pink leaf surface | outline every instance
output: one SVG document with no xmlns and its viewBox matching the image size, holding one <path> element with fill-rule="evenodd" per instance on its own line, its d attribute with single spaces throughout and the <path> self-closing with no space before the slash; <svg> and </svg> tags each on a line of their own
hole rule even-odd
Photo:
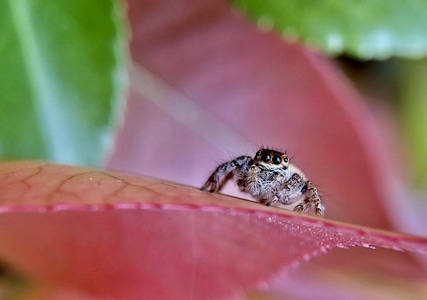
<svg viewBox="0 0 427 300">
<path fill-rule="evenodd" d="M 326 216 L 332 219 L 385 229 L 405 228 L 405 218 L 402 213 L 405 208 L 401 179 L 375 115 L 370 112 L 334 64 L 323 56 L 298 44 L 286 42 L 274 33 L 261 32 L 250 22 L 235 13 L 225 1 L 202 0 L 158 1 L 137 1 L 129 0 L 129 15 L 132 32 L 131 48 L 134 64 L 131 74 L 131 92 L 126 120 L 117 140 L 116 149 L 108 164 L 109 168 L 146 175 L 193 186 L 200 186 L 217 164 L 238 155 L 253 155 L 263 145 L 290 152 L 292 159 L 323 192 L 326 206 Z M 225 193 L 240 195 L 232 186 L 227 186 Z"/>
<path fill-rule="evenodd" d="M 335 247 L 378 247 L 427 253 L 427 239 L 352 225 L 304 215 L 236 198 L 202 192 L 197 189 L 146 178 L 104 171 L 34 162 L 0 163 L 1 212 L 0 217 L 0 256 L 4 262 L 20 270 L 52 291 L 61 292 L 43 294 L 54 298 L 65 293 L 71 298 L 94 297 L 142 298 L 147 299 L 171 298 L 178 299 L 214 299 L 240 295 L 248 290 L 259 287 L 275 274 L 292 270 L 300 264 L 329 251 L 333 257 Z M 395 252 L 397 262 L 407 262 L 406 281 L 413 277 L 423 278 L 424 271 L 414 264 L 408 265 L 411 260 L 407 254 Z M 282 293 L 294 293 L 296 288 L 281 280 L 280 288 Z M 387 259 L 389 254 L 376 250 L 376 260 Z M 358 249 L 341 250 L 349 254 Z"/>
</svg>

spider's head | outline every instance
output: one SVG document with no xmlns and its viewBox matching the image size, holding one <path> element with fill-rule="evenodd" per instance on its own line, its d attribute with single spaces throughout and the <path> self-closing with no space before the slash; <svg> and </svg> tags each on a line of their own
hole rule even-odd
<svg viewBox="0 0 427 300">
<path fill-rule="evenodd" d="M 273 168 L 280 168 L 287 169 L 289 164 L 289 159 L 287 155 L 287 154 L 278 151 L 267 149 L 259 149 L 254 157 L 254 161 L 258 164 L 266 167 L 270 169 Z"/>
</svg>

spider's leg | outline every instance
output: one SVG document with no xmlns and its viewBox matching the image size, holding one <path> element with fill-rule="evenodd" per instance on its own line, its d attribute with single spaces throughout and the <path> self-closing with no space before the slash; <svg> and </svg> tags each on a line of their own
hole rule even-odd
<svg viewBox="0 0 427 300">
<path fill-rule="evenodd" d="M 245 166 L 249 164 L 252 160 L 252 158 L 248 156 L 240 156 L 228 162 L 222 164 L 218 166 L 214 172 L 213 172 L 205 183 L 201 188 L 201 190 L 205 190 L 211 192 L 217 191 L 220 186 L 220 180 L 225 177 L 232 172 Z"/>
<path fill-rule="evenodd" d="M 308 182 L 308 191 L 307 191 L 310 202 L 314 205 L 314 211 L 317 217 L 318 216 L 322 216 L 324 215 L 325 207 L 323 204 L 318 192 L 317 188 L 310 182 Z"/>
<path fill-rule="evenodd" d="M 278 199 L 275 195 L 275 197 L 272 198 L 274 199 L 265 199 L 261 201 L 264 203 L 264 205 L 269 206 L 271 206 L 275 204 L 278 200 Z"/>
<path fill-rule="evenodd" d="M 305 212 L 308 208 L 309 206 L 310 208 L 310 202 L 305 199 L 304 199 L 303 203 L 301 203 L 295 206 L 293 210 L 297 212 Z"/>
<path fill-rule="evenodd" d="M 303 203 L 302 203 L 298 205 L 294 208 L 294 211 L 302 212 L 306 211 L 312 204 L 314 207 L 314 211 L 317 217 L 318 216 L 323 216 L 325 208 L 322 202 L 316 187 L 314 185 L 311 181 L 307 181 L 306 186 L 306 196 L 304 199 Z"/>
</svg>

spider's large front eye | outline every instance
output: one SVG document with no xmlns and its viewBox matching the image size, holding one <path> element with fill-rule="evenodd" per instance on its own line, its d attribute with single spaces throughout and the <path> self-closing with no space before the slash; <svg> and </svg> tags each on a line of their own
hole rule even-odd
<svg viewBox="0 0 427 300">
<path fill-rule="evenodd" d="M 272 159 L 272 162 L 277 165 L 281 163 L 282 161 L 281 157 L 278 155 L 274 155 Z"/>
<path fill-rule="evenodd" d="M 268 162 L 271 160 L 271 155 L 268 153 L 264 153 L 261 158 L 263 161 L 267 163 Z"/>
</svg>

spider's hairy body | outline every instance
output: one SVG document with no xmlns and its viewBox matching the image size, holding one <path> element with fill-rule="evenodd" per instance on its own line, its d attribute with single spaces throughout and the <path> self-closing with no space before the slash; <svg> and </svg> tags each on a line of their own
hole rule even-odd
<svg viewBox="0 0 427 300">
<path fill-rule="evenodd" d="M 314 206 L 314 211 L 316 215 L 323 216 L 324 208 L 316 187 L 312 182 L 307 180 L 302 172 L 290 163 L 287 154 L 278 151 L 267 149 L 260 149 L 253 158 L 249 156 L 240 156 L 228 162 L 219 165 L 209 178 L 201 189 L 211 192 L 217 192 L 221 185 L 221 181 L 231 173 L 234 178 L 236 183 L 241 191 L 249 193 L 256 199 L 268 206 L 278 203 L 289 206 L 294 210 L 300 212 L 306 211 L 310 206 Z"/>
</svg>

